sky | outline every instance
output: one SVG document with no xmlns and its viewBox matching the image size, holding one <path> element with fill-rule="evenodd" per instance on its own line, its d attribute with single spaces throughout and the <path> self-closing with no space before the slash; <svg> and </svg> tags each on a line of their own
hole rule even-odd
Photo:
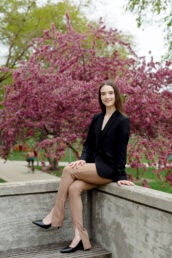
<svg viewBox="0 0 172 258">
<path fill-rule="evenodd" d="M 124 5 L 127 0 L 92 0 L 92 3 L 89 9 L 82 9 L 87 17 L 92 20 L 98 20 L 101 16 L 107 27 L 111 27 L 117 29 L 123 33 L 125 33 L 133 35 L 133 40 L 135 44 L 135 48 L 134 49 L 139 56 L 145 56 L 149 60 L 150 56 L 149 52 L 151 51 L 151 55 L 153 56 L 155 61 L 160 61 L 162 55 L 166 55 L 165 54 L 166 49 L 164 45 L 163 34 L 163 27 L 159 27 L 155 24 L 151 23 L 145 23 L 142 28 L 137 28 L 135 19 L 136 17 L 132 14 L 124 11 Z M 0 64 L 1 64 L 6 51 L 7 50 L 0 46 Z M 43 5 L 47 0 L 37 0 L 38 5 Z M 81 0 L 73 0 L 74 3 L 78 4 Z M 59 2 L 61 1 L 55 0 L 50 0 L 53 2 Z"/>
<path fill-rule="evenodd" d="M 151 51 L 151 55 L 153 56 L 156 61 L 160 61 L 161 56 L 165 54 L 166 49 L 164 45 L 163 32 L 163 26 L 159 26 L 152 22 L 146 23 L 140 28 L 137 27 L 136 20 L 136 16 L 128 12 L 125 12 L 124 4 L 126 4 L 127 0 L 92 0 L 93 4 L 86 16 L 96 20 L 102 17 L 105 23 L 109 27 L 116 28 L 121 32 L 133 35 L 134 39 L 136 53 L 140 56 L 146 56 L 148 59 L 150 56 L 149 52 Z M 151 21 L 150 15 L 148 15 L 148 16 Z"/>
</svg>

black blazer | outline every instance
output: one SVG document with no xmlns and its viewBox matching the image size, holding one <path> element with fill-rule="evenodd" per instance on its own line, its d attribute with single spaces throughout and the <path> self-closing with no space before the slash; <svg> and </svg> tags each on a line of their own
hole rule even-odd
<svg viewBox="0 0 172 258">
<path fill-rule="evenodd" d="M 119 111 L 115 111 L 110 118 L 105 126 L 103 130 L 101 130 L 102 125 L 103 121 L 104 115 L 103 113 L 96 114 L 93 118 L 89 128 L 88 134 L 82 150 L 81 159 L 82 159 L 89 163 L 95 163 L 97 171 L 99 175 L 105 178 L 111 179 L 115 182 L 119 180 L 127 180 L 127 176 L 125 170 L 127 147 L 129 138 L 130 128 L 129 118 L 123 115 Z"/>
</svg>

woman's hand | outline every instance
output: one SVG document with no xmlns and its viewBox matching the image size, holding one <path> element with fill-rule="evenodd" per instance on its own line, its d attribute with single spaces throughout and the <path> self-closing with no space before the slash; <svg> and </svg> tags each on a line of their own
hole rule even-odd
<svg viewBox="0 0 172 258">
<path fill-rule="evenodd" d="M 132 182 L 128 180 L 120 180 L 118 181 L 117 182 L 118 187 L 119 186 L 124 185 L 132 186 L 136 185 Z"/>
<path fill-rule="evenodd" d="M 79 160 L 72 162 L 68 165 L 73 168 L 79 168 L 77 167 L 82 166 L 87 162 L 84 160 Z"/>
</svg>

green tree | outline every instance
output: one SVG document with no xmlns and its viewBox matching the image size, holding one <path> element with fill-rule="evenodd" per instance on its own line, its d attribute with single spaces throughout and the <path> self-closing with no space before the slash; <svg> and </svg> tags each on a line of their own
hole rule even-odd
<svg viewBox="0 0 172 258">
<path fill-rule="evenodd" d="M 85 25 L 86 27 L 87 20 L 80 12 L 78 8 L 73 5 L 68 1 L 65 1 L 53 4 L 48 2 L 45 6 L 38 7 L 36 1 L 32 0 L 1 0 L 0 5 L 0 32 L 1 44 L 7 48 L 7 54 L 4 60 L 4 66 L 9 68 L 13 68 L 23 59 L 27 59 L 30 54 L 31 49 L 30 47 L 30 43 L 33 38 L 40 37 L 43 35 L 43 31 L 49 27 L 51 23 L 54 23 L 59 31 L 63 31 L 65 27 L 66 19 L 64 18 L 66 12 L 69 12 L 71 18 L 72 26 L 79 31 L 84 31 Z M 0 82 L 2 82 L 8 78 L 9 78 L 10 74 L 9 72 L 4 72 L 4 71 L 0 73 Z"/>
<path fill-rule="evenodd" d="M 136 14 L 137 16 L 136 21 L 139 28 L 142 25 L 144 21 L 152 21 L 152 20 L 160 24 L 161 23 L 162 24 L 163 22 L 164 26 L 165 30 L 164 29 L 166 43 L 168 47 L 168 58 L 172 56 L 172 1 L 170 0 L 142 0 L 128 0 L 126 5 L 126 9 Z M 149 11 L 149 16 L 148 14 Z"/>
</svg>

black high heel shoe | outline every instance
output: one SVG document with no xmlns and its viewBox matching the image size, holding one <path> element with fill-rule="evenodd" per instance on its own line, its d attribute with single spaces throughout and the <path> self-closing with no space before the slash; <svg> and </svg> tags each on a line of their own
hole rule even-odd
<svg viewBox="0 0 172 258">
<path fill-rule="evenodd" d="M 84 250 L 83 244 L 81 239 L 80 242 L 74 247 L 72 247 L 68 246 L 64 248 L 61 250 L 60 249 L 60 253 L 70 253 L 74 252 L 78 250 Z"/>
<path fill-rule="evenodd" d="M 37 221 L 32 221 L 32 223 L 42 228 L 47 229 L 51 227 L 51 224 L 45 224 L 44 225 L 43 220 L 35 220 Z"/>
</svg>

